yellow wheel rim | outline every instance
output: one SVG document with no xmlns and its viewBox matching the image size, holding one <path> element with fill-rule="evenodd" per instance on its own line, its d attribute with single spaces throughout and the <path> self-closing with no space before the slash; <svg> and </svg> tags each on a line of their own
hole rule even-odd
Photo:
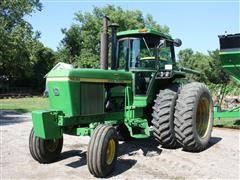
<svg viewBox="0 0 240 180">
<path fill-rule="evenodd" d="M 196 124 L 197 132 L 199 136 L 199 137 L 203 138 L 207 135 L 211 119 L 211 115 L 210 106 L 209 100 L 205 97 L 202 97 L 198 105 L 197 111 Z"/>
<path fill-rule="evenodd" d="M 115 154 L 116 148 L 115 141 L 112 139 L 110 139 L 109 143 L 108 141 L 107 152 L 107 158 L 106 163 L 109 165 L 111 165 L 113 161 Z"/>
</svg>

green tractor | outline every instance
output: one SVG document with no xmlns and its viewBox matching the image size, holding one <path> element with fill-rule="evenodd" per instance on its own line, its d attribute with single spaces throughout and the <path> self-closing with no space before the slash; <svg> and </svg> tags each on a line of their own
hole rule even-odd
<svg viewBox="0 0 240 180">
<path fill-rule="evenodd" d="M 63 134 L 79 136 L 90 136 L 91 138 L 88 146 L 87 155 L 87 162 L 90 173 L 96 177 L 105 177 L 109 175 L 113 172 L 117 160 L 118 150 L 118 141 L 119 137 L 128 140 L 134 138 L 147 138 L 153 135 L 158 142 L 165 148 L 174 148 L 181 147 L 187 151 L 198 152 L 204 150 L 207 146 L 211 136 L 213 121 L 213 102 L 209 91 L 205 85 L 197 82 L 185 83 L 186 71 L 191 72 L 195 71 L 177 66 L 175 59 L 174 46 L 180 46 L 182 41 L 172 39 L 170 36 L 158 31 L 151 29 L 142 29 L 125 31 L 117 33 L 117 24 L 108 25 L 109 19 L 104 17 L 104 30 L 101 36 L 101 69 L 85 69 L 53 70 L 47 76 L 50 110 L 45 110 L 32 112 L 32 116 L 33 128 L 30 134 L 29 141 L 29 147 L 32 157 L 37 161 L 41 163 L 50 163 L 57 160 L 61 152 L 63 144 Z M 111 68 L 108 64 L 108 27 L 112 27 L 111 44 Z"/>
</svg>

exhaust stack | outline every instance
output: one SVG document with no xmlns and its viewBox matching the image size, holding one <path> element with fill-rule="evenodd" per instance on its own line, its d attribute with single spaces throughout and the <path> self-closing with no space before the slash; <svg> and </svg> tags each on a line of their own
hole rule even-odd
<svg viewBox="0 0 240 180">
<path fill-rule="evenodd" d="M 103 69 L 107 70 L 108 68 L 108 24 L 109 18 L 106 16 L 104 16 L 103 21 L 103 32 L 101 34 L 101 43 L 100 47 L 101 47 L 100 57 L 101 69 Z"/>
</svg>

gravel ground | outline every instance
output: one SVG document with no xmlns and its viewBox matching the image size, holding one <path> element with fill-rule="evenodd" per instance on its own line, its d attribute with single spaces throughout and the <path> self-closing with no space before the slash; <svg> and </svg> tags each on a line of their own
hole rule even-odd
<svg viewBox="0 0 240 180">
<path fill-rule="evenodd" d="M 127 142 L 120 142 L 119 149 L 119 155 L 115 171 L 110 178 L 129 179 L 162 179 L 166 178 L 175 179 L 201 179 L 205 178 L 228 179 L 240 179 L 240 130 L 214 128 L 210 144 L 207 150 L 199 153 L 193 153 L 185 152 L 180 149 L 173 150 L 163 149 L 152 139 L 139 140 Z M 50 164 L 40 164 L 32 159 L 28 147 L 28 138 L 32 126 L 31 121 L 30 113 L 18 113 L 11 111 L 0 111 L 1 145 L 0 147 L 1 155 L 1 179 L 11 179 L 15 178 L 20 179 L 90 179 L 94 178 L 88 171 L 86 163 L 86 153 L 89 137 L 76 137 L 64 135 L 64 145 L 61 156 L 60 161 Z"/>
</svg>

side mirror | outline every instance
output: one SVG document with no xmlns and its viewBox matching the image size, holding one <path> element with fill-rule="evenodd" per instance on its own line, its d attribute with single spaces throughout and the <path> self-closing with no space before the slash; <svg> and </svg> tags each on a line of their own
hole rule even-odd
<svg viewBox="0 0 240 180">
<path fill-rule="evenodd" d="M 180 47 L 182 45 L 182 41 L 179 39 L 174 39 L 174 42 L 173 43 L 175 47 Z"/>
</svg>

